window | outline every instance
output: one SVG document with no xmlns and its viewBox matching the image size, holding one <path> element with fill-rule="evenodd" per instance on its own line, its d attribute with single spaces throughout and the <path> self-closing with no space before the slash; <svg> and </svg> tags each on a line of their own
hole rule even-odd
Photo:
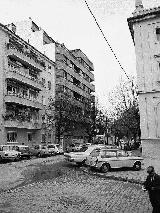
<svg viewBox="0 0 160 213">
<path fill-rule="evenodd" d="M 67 72 L 65 70 L 63 73 L 63 78 L 67 79 Z"/>
<path fill-rule="evenodd" d="M 116 157 L 117 156 L 117 152 L 111 151 L 106 151 L 105 156 L 107 158 Z"/>
<path fill-rule="evenodd" d="M 51 90 L 51 81 L 48 81 L 48 89 Z"/>
<path fill-rule="evenodd" d="M 32 133 L 28 132 L 28 142 L 31 142 L 32 140 Z"/>
<path fill-rule="evenodd" d="M 157 40 L 160 41 L 160 28 L 156 28 L 156 32 Z"/>
<path fill-rule="evenodd" d="M 41 143 L 46 143 L 46 138 L 45 134 L 42 134 L 42 138 Z"/>
<path fill-rule="evenodd" d="M 48 133 L 48 143 L 51 143 L 51 133 Z"/>
<path fill-rule="evenodd" d="M 90 155 L 92 156 L 90 157 L 98 157 L 100 152 L 100 149 L 96 149 L 92 151 Z"/>
<path fill-rule="evenodd" d="M 17 140 L 17 132 L 13 131 L 11 132 L 7 132 L 7 142 L 16 142 Z"/>
</svg>

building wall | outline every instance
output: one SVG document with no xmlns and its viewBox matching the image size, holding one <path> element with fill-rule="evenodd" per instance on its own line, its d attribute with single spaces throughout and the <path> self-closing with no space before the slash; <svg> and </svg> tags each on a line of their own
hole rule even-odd
<svg viewBox="0 0 160 213">
<path fill-rule="evenodd" d="M 159 67 L 160 57 L 156 55 L 160 55 L 160 43 L 157 39 L 156 30 L 157 27 L 160 28 L 160 18 L 155 16 L 150 16 L 148 11 L 148 17 L 134 22 L 133 26 L 136 57 L 136 62 L 137 76 L 139 95 L 140 120 L 142 144 L 143 156 L 149 159 L 150 163 L 155 163 L 154 160 L 159 159 L 160 153 L 160 77 L 160 65 Z"/>
<path fill-rule="evenodd" d="M 160 89 L 159 75 L 160 75 L 159 59 L 154 56 L 160 53 L 160 44 L 156 38 L 156 27 L 160 25 L 160 19 L 152 19 L 150 20 L 146 20 L 142 22 L 134 24 L 135 47 L 136 52 L 137 70 L 138 87 L 139 93 L 140 109 L 141 119 L 141 123 L 142 139 L 154 139 L 159 138 L 157 130 L 160 124 L 160 120 L 156 118 L 159 113 L 159 107 L 160 97 L 159 93 Z"/>
</svg>

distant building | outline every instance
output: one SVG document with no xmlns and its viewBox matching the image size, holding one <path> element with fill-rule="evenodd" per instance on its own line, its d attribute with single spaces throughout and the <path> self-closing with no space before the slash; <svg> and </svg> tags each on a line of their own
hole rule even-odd
<svg viewBox="0 0 160 213">
<path fill-rule="evenodd" d="M 129 28 L 132 36 L 135 47 L 137 67 L 137 75 L 139 95 L 140 119 L 141 130 L 142 146 L 143 155 L 152 159 L 160 159 L 160 7 L 149 9 L 144 9 L 143 5 L 141 0 L 136 0 L 136 8 L 133 13 L 133 17 L 129 18 L 128 19 Z"/>
<path fill-rule="evenodd" d="M 81 107 L 83 108 L 89 106 L 94 103 L 94 97 L 95 87 L 93 83 L 94 81 L 94 75 L 93 73 L 94 69 L 93 64 L 88 58 L 80 49 L 70 50 L 65 47 L 65 45 L 54 41 L 44 30 L 39 27 L 33 22 L 31 18 L 27 20 L 15 23 L 16 28 L 15 32 L 26 41 L 32 45 L 48 57 L 53 61 L 55 61 L 56 66 L 55 75 L 55 98 L 62 94 L 69 98 L 72 98 L 77 105 L 77 107 Z M 64 133 L 65 137 L 73 140 L 82 141 L 87 140 L 88 136 L 87 130 L 86 130 L 83 125 L 79 123 L 75 128 L 73 132 Z M 87 117 L 86 120 L 87 123 Z"/>
<path fill-rule="evenodd" d="M 53 130 L 44 130 L 42 124 L 42 116 L 48 103 L 48 98 L 54 98 L 55 94 L 55 63 L 50 59 L 21 38 L 15 34 L 16 30 L 16 26 L 13 24 L 7 26 L 7 27 L 0 24 L 0 101 L 0 144 L 18 144 L 33 145 L 37 143 L 41 143 L 51 142 L 55 137 Z"/>
</svg>

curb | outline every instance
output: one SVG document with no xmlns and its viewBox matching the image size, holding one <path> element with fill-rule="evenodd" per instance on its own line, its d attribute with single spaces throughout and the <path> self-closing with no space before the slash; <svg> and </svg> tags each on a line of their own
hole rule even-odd
<svg viewBox="0 0 160 213">
<path fill-rule="evenodd" d="M 122 177 L 118 177 L 114 175 L 111 175 L 107 176 L 107 175 L 96 172 L 90 172 L 88 169 L 86 170 L 82 168 L 82 171 L 85 173 L 100 177 L 105 179 L 109 179 L 113 180 L 126 182 L 131 183 L 137 184 L 139 185 L 143 185 L 143 181 L 134 179 L 132 178 Z"/>
</svg>

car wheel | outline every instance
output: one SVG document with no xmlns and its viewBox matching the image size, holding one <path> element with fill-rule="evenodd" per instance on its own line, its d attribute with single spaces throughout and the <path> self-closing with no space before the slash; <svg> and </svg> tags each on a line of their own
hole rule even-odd
<svg viewBox="0 0 160 213">
<path fill-rule="evenodd" d="M 82 166 L 84 166 L 86 162 L 86 160 L 85 158 L 82 162 Z"/>
<path fill-rule="evenodd" d="M 110 169 L 110 165 L 105 163 L 105 165 L 104 163 L 101 167 L 101 171 L 104 173 L 107 173 Z"/>
<path fill-rule="evenodd" d="M 133 167 L 134 170 L 137 171 L 141 170 L 141 162 L 136 162 Z"/>
<path fill-rule="evenodd" d="M 1 155 L 0 158 L 0 164 L 3 160 L 2 156 Z"/>
<path fill-rule="evenodd" d="M 39 157 L 42 157 L 41 153 L 39 153 L 38 152 L 37 157 L 41 158 Z"/>
<path fill-rule="evenodd" d="M 15 161 L 19 161 L 21 157 L 19 154 L 18 154 L 16 158 L 15 157 Z"/>
</svg>

